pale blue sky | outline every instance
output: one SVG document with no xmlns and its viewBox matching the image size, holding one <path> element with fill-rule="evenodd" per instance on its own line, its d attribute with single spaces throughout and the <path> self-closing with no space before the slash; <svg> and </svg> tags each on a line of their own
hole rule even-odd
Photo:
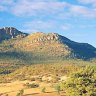
<svg viewBox="0 0 96 96">
<path fill-rule="evenodd" d="M 0 27 L 11 26 L 28 33 L 37 32 L 35 31 L 49 32 L 53 32 L 58 33 L 71 39 L 72 40 L 79 42 L 83 42 L 91 44 L 96 47 L 96 0 L 0 0 Z"/>
</svg>

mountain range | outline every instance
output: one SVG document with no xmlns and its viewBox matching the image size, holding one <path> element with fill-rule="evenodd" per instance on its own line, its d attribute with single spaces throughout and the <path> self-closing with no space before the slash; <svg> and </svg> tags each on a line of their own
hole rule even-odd
<svg viewBox="0 0 96 96">
<path fill-rule="evenodd" d="M 13 63 L 14 61 L 16 64 L 21 63 L 29 63 L 27 64 L 33 63 L 46 61 L 47 62 L 49 60 L 55 60 L 72 59 L 78 59 L 89 60 L 95 58 L 96 58 L 96 48 L 91 45 L 87 43 L 81 43 L 75 42 L 67 38 L 56 33 L 48 33 L 38 32 L 30 34 L 24 33 L 20 31 L 15 28 L 11 27 L 0 28 L 0 63 L 2 63 L 10 61 Z"/>
</svg>

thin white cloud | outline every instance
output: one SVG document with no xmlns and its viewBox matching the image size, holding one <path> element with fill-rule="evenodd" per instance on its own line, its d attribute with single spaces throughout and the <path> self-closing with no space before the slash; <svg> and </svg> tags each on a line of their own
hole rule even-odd
<svg viewBox="0 0 96 96">
<path fill-rule="evenodd" d="M 63 2 L 38 2 L 34 1 L 36 2 L 30 1 L 31 2 L 24 0 L 20 0 L 22 1 L 17 2 L 14 7 L 13 9 L 12 7 L 12 11 L 15 15 L 20 16 L 24 15 L 22 16 L 26 15 L 30 16 L 39 15 L 52 15 L 53 13 L 53 15 L 58 13 L 64 10 L 64 9 L 67 5 L 67 3 Z"/>
<path fill-rule="evenodd" d="M 22 32 L 28 33 L 39 32 L 41 31 L 36 29 L 30 28 L 31 29 L 25 28 L 23 30 L 21 29 Z"/>
<path fill-rule="evenodd" d="M 68 30 L 72 29 L 73 27 L 73 25 L 69 24 L 63 24 L 65 25 L 61 26 L 61 30 L 67 31 Z"/>
<path fill-rule="evenodd" d="M 73 25 L 67 23 L 59 24 L 58 25 L 58 21 L 51 20 L 47 21 L 49 20 L 46 21 L 42 20 L 35 20 L 33 21 L 26 22 L 24 23 L 24 27 L 27 33 L 28 32 L 33 32 L 40 31 L 44 30 L 44 29 L 48 31 L 51 30 L 52 32 L 53 28 L 55 30 L 59 29 L 63 31 L 67 31 L 73 28 Z"/>
<path fill-rule="evenodd" d="M 30 16 L 36 16 L 41 17 L 45 16 L 48 17 L 48 16 L 56 18 L 58 17 L 58 19 L 63 18 L 75 16 L 79 16 L 86 17 L 96 18 L 96 8 L 94 7 L 92 7 L 88 8 L 88 6 L 82 5 L 82 6 L 74 4 L 76 5 L 74 5 L 68 2 L 63 1 L 63 2 L 58 1 L 60 0 L 15 0 L 17 1 L 13 0 L 0 0 L 0 6 L 3 6 L 0 9 L 6 11 L 3 9 L 7 9 L 8 12 L 15 15 L 16 16 L 22 16 L 20 17 L 25 16 L 23 17 Z M 96 0 L 77 0 L 81 3 L 92 4 L 96 4 Z"/>
<path fill-rule="evenodd" d="M 85 27 L 85 29 L 88 28 L 86 29 L 90 28 L 91 29 L 96 28 L 96 24 L 85 24 L 87 25 L 81 24 L 83 25 L 79 25 L 79 27 L 84 29 Z"/>
<path fill-rule="evenodd" d="M 6 9 L 6 7 L 0 5 L 0 11 L 5 11 Z"/>
<path fill-rule="evenodd" d="M 14 2 L 14 0 L 0 0 L 0 4 L 3 5 L 12 5 Z"/>
<path fill-rule="evenodd" d="M 30 0 L 29 1 L 36 2 L 54 2 L 59 0 Z M 29 0 L 23 0 L 23 1 L 27 1 Z"/>
<path fill-rule="evenodd" d="M 96 3 L 96 0 L 77 0 L 80 2 L 84 4 L 92 4 Z"/>
<path fill-rule="evenodd" d="M 13 1 L 15 0 L 0 0 L 0 11 L 6 12 L 5 11 L 10 13 L 11 11 L 11 9 L 9 8 L 13 7 L 15 2 Z"/>
<path fill-rule="evenodd" d="M 56 27 L 56 22 L 51 20 L 51 21 L 34 20 L 34 21 L 25 22 L 24 27 L 27 31 L 39 31 L 43 29 L 47 29 L 50 30 L 50 29 L 53 29 L 53 27 Z M 28 29 L 28 30 L 27 29 Z M 30 29 L 30 30 L 29 30 Z"/>
<path fill-rule="evenodd" d="M 91 18 L 96 17 L 96 9 L 92 8 L 93 9 L 87 8 L 89 7 L 75 5 L 74 7 L 74 5 L 70 7 L 70 13 L 76 16 L 90 17 L 93 17 Z"/>
<path fill-rule="evenodd" d="M 80 3 L 85 4 L 90 4 L 94 7 L 96 7 L 96 0 L 78 0 Z"/>
<path fill-rule="evenodd" d="M 39 2 L 37 2 L 33 0 L 19 0 L 14 6 L 13 8 L 12 6 L 12 13 L 18 16 L 48 16 L 48 15 L 56 17 L 61 15 L 60 14 L 62 14 L 64 16 L 66 16 L 66 14 L 69 15 L 70 18 L 72 15 L 76 16 L 93 17 L 91 18 L 96 17 L 96 9 L 94 8 L 89 8 L 85 6 L 76 5 L 70 4 L 66 2 L 60 2 L 56 0 L 55 1 L 45 0 L 46 1 L 42 0 L 36 0 Z"/>
</svg>

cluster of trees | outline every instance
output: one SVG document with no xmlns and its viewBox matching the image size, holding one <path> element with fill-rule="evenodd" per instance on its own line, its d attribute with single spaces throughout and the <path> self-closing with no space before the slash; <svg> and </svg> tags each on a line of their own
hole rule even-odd
<svg viewBox="0 0 96 96">
<path fill-rule="evenodd" d="M 82 68 L 77 72 L 71 75 L 69 79 L 67 81 L 63 82 L 62 82 L 57 86 L 60 86 L 60 90 L 64 90 L 66 92 L 66 96 L 96 96 L 96 69 L 95 71 L 94 67 L 89 67 L 88 65 L 86 68 Z"/>
</svg>

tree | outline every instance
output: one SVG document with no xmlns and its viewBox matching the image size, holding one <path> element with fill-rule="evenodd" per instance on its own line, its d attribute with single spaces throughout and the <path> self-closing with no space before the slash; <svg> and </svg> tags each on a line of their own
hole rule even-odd
<svg viewBox="0 0 96 96">
<path fill-rule="evenodd" d="M 24 92 L 23 88 L 22 90 L 19 91 L 19 94 L 18 92 L 16 96 L 23 96 Z"/>
<path fill-rule="evenodd" d="M 79 71 L 71 75 L 69 79 L 65 82 L 61 82 L 63 86 L 63 90 L 67 91 L 66 92 L 66 95 L 69 96 L 96 96 L 96 72 L 94 68 L 89 66 L 88 66 L 84 68 L 83 68 Z M 61 87 L 61 83 L 60 86 L 61 90 L 62 88 Z"/>
<path fill-rule="evenodd" d="M 59 95 L 61 90 L 60 88 L 60 85 L 56 85 L 55 88 L 58 93 Z"/>
<path fill-rule="evenodd" d="M 41 90 L 44 94 L 46 90 L 46 88 L 45 87 Z"/>
</svg>

